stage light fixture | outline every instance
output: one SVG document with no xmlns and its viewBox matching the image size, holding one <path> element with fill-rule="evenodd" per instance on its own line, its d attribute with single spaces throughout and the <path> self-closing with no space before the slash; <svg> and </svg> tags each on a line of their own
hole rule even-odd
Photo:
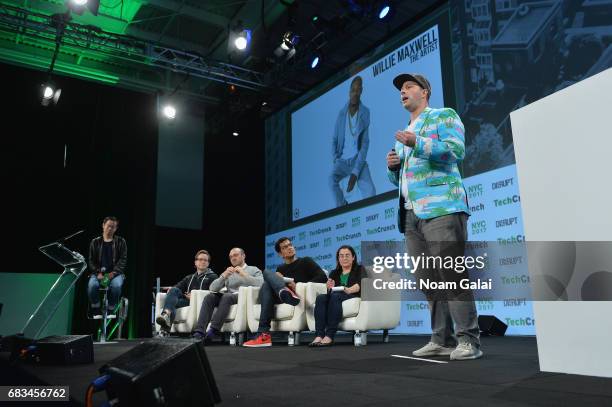
<svg viewBox="0 0 612 407">
<path fill-rule="evenodd" d="M 100 0 L 67 0 L 66 4 L 71 11 L 76 14 L 82 15 L 87 8 L 92 14 L 97 16 L 98 14 L 100 4 Z"/>
<path fill-rule="evenodd" d="M 168 104 L 163 107 L 162 112 L 165 118 L 170 120 L 174 120 L 176 116 L 176 109 L 173 105 L 169 104 Z"/>
<path fill-rule="evenodd" d="M 239 136 L 239 132 L 235 131 L 231 134 L 236 137 L 237 136 Z"/>
<path fill-rule="evenodd" d="M 376 10 L 376 14 L 380 20 L 387 20 L 391 18 L 394 13 L 394 9 L 393 5 L 391 1 L 382 1 L 378 6 Z"/>
<path fill-rule="evenodd" d="M 285 51 L 288 51 L 292 49 L 296 46 L 299 41 L 299 36 L 298 36 L 294 33 L 290 31 L 288 31 L 283 35 L 280 47 Z"/>
<path fill-rule="evenodd" d="M 41 85 L 41 105 L 46 107 L 50 105 L 56 105 L 58 102 L 61 95 L 61 89 L 57 88 L 53 83 L 49 82 Z"/>
</svg>

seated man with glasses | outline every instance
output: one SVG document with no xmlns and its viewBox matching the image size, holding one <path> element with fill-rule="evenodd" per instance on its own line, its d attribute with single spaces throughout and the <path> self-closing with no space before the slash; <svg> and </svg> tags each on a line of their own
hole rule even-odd
<svg viewBox="0 0 612 407">
<path fill-rule="evenodd" d="M 156 322 L 160 325 L 162 329 L 168 332 L 170 331 L 175 316 L 176 308 L 184 307 L 189 305 L 191 290 L 208 290 L 210 285 L 219 276 L 208 267 L 210 263 L 210 254 L 205 250 L 199 250 L 195 256 L 195 264 L 196 272 L 185 277 L 168 291 L 161 314 L 156 318 Z"/>
</svg>

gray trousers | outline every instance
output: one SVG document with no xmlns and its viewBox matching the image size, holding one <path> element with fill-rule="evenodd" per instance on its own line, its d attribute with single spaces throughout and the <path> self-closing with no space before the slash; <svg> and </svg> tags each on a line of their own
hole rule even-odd
<svg viewBox="0 0 612 407">
<path fill-rule="evenodd" d="M 229 313 L 231 306 L 237 304 L 238 300 L 238 294 L 224 293 L 209 293 L 204 299 L 200 311 L 197 324 L 194 330 L 196 332 L 205 333 L 208 325 L 210 323 L 213 329 L 220 330 L 225 320 Z"/>
<path fill-rule="evenodd" d="M 454 347 L 458 342 L 468 342 L 480 347 L 480 334 L 475 301 L 471 290 L 459 288 L 455 290 L 435 290 L 423 291 L 429 303 L 432 334 L 430 341 L 443 346 Z M 463 256 L 467 237 L 467 213 L 456 213 L 429 219 L 419 219 L 412 210 L 407 210 L 406 215 L 405 237 L 409 255 L 416 256 Z M 415 275 L 418 280 L 426 278 L 430 280 L 441 281 L 457 281 L 468 277 L 467 271 L 460 274 L 453 270 L 434 268 L 429 269 L 423 268 L 416 270 Z"/>
</svg>

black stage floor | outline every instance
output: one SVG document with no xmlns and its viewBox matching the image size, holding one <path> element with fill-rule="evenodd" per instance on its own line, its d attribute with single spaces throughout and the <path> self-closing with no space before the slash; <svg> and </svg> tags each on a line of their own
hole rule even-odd
<svg viewBox="0 0 612 407">
<path fill-rule="evenodd" d="M 353 348 L 348 336 L 339 337 L 336 345 L 329 348 L 288 347 L 280 342 L 271 348 L 238 348 L 217 344 L 206 347 L 207 354 L 225 406 L 308 406 L 437 406 L 582 406 L 612 406 L 612 379 L 539 372 L 535 337 L 482 337 L 484 358 L 473 361 L 449 361 L 447 357 L 430 358 L 441 363 L 395 357 L 391 355 L 411 356 L 411 351 L 425 344 L 428 338 L 423 336 L 392 336 L 390 343 L 382 344 L 380 336 L 368 335 L 368 347 Z M 97 368 L 137 345 L 141 341 L 122 341 L 116 344 L 95 346 L 95 364 L 66 367 L 21 365 L 9 368 L 6 355 L 2 355 L 0 373 L 14 383 L 26 381 L 31 384 L 68 385 L 75 405 L 83 404 L 87 384 L 98 375 Z M 104 393 L 95 394 L 94 400 L 97 406 L 105 400 Z M 570 348 L 559 358 L 572 358 Z"/>
</svg>

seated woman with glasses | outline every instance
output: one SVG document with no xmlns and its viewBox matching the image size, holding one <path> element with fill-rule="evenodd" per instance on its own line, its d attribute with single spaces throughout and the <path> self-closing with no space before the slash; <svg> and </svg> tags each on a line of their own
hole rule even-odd
<svg viewBox="0 0 612 407">
<path fill-rule="evenodd" d="M 327 294 L 321 294 L 317 296 L 314 310 L 316 338 L 308 345 L 311 347 L 324 347 L 332 345 L 339 324 L 342 318 L 342 302 L 348 299 L 360 296 L 360 289 L 361 279 L 368 277 L 365 268 L 357 263 L 355 250 L 350 245 L 343 245 L 338 250 L 336 254 L 337 266 L 330 274 L 327 283 Z"/>
</svg>

